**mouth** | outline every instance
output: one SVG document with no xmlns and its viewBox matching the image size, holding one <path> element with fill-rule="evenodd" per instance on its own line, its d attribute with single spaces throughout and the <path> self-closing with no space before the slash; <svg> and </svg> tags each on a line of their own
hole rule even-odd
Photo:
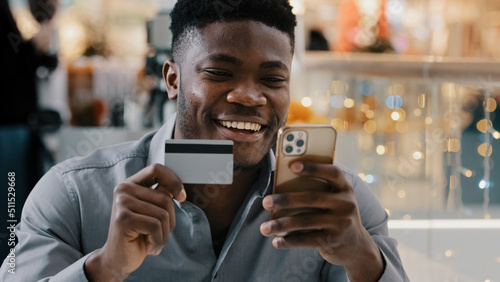
<svg viewBox="0 0 500 282">
<path fill-rule="evenodd" d="M 224 120 L 215 120 L 215 122 L 218 126 L 218 131 L 226 138 L 232 140 L 236 142 L 255 142 L 262 138 L 266 128 L 266 125 L 253 121 L 246 121 Z"/>
<path fill-rule="evenodd" d="M 262 125 L 258 123 L 250 122 L 246 122 L 230 121 L 218 120 L 219 124 L 230 129 L 234 129 L 250 131 L 257 132 L 261 130 L 262 129 Z"/>
</svg>

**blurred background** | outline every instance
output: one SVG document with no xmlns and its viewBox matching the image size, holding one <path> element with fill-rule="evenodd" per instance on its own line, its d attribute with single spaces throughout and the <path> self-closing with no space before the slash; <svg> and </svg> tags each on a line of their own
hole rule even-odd
<svg viewBox="0 0 500 282">
<path fill-rule="evenodd" d="M 293 69 L 289 123 L 330 123 L 339 133 L 335 161 L 343 163 L 355 170 L 379 199 L 390 216 L 390 234 L 398 240 L 403 262 L 412 281 L 500 281 L 500 170 L 494 166 L 500 166 L 500 121 L 498 104 L 500 100 L 500 5 L 498 0 L 299 0 L 291 1 L 298 19 L 296 50 Z M 74 156 L 85 155 L 100 147 L 141 137 L 144 133 L 160 127 L 175 111 L 175 103 L 168 101 L 161 75 L 162 63 L 170 57 L 169 12 L 176 1 L 142 0 L 36 0 L 5 0 L 17 28 L 6 31 L 7 45 L 23 53 L 22 46 L 31 44 L 37 57 L 51 58 L 31 67 L 32 73 L 21 72 L 34 83 L 35 107 L 17 120 L 2 115 L 0 134 L 2 172 L 15 171 L 18 176 L 17 218 L 25 197 L 41 175 L 54 164 Z M 13 95 L 20 99 L 3 103 L 3 107 L 16 111 L 26 106 L 25 93 L 15 90 L 1 90 L 2 96 Z M 3 249 L 8 234 L 0 233 L 0 244 Z"/>
</svg>

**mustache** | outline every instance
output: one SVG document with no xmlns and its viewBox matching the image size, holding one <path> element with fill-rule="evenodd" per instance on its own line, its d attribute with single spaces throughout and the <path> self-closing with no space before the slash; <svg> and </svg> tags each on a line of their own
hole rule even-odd
<svg viewBox="0 0 500 282">
<path fill-rule="evenodd" d="M 231 115 L 237 115 L 250 116 L 254 116 L 265 119 L 265 117 L 255 109 L 253 108 L 249 108 L 241 105 L 235 104 L 236 105 L 232 105 L 230 109 L 224 111 L 226 114 Z"/>
</svg>

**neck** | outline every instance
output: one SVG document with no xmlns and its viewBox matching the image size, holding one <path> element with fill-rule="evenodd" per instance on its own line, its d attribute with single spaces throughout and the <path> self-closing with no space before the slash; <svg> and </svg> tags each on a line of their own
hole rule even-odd
<svg viewBox="0 0 500 282">
<path fill-rule="evenodd" d="M 223 209 L 228 212 L 227 208 L 234 206 L 238 208 L 241 204 L 258 177 L 260 172 L 260 167 L 256 167 L 249 170 L 241 171 L 235 171 L 233 178 L 233 183 L 229 185 L 209 184 L 186 184 L 185 188 L 188 196 L 187 200 L 192 202 L 200 208 L 205 211 L 213 209 Z"/>
</svg>

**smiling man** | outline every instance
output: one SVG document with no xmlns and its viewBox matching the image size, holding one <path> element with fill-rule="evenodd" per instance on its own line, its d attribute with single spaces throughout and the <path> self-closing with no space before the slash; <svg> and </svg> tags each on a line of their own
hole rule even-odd
<svg viewBox="0 0 500 282">
<path fill-rule="evenodd" d="M 300 192 L 272 195 L 273 152 L 277 131 L 285 122 L 289 105 L 289 84 L 294 41 L 295 18 L 286 0 L 208 1 L 180 0 L 172 12 L 173 60 L 165 62 L 164 75 L 169 98 L 178 102 L 178 114 L 158 131 L 147 135 L 138 141 L 101 149 L 84 158 L 68 160 L 54 167 L 40 180 L 27 201 L 17 232 L 19 242 L 16 252 L 16 275 L 8 274 L 8 260 L 3 263 L 0 275 L 2 281 L 319 281 L 407 281 L 406 276 L 396 249 L 396 242 L 387 235 L 387 215 L 361 180 L 342 167 L 309 163 L 295 163 L 291 168 L 297 174 L 323 179 L 330 183 L 332 192 Z M 213 139 L 234 141 L 234 178 L 232 185 L 184 185 L 169 168 L 162 165 L 164 141 L 171 139 Z M 316 207 L 319 212 L 270 220 L 270 212 L 297 207 Z M 208 200 L 202 204 L 195 200 L 197 194 Z M 283 238 L 276 235 L 298 230 Z"/>
</svg>

